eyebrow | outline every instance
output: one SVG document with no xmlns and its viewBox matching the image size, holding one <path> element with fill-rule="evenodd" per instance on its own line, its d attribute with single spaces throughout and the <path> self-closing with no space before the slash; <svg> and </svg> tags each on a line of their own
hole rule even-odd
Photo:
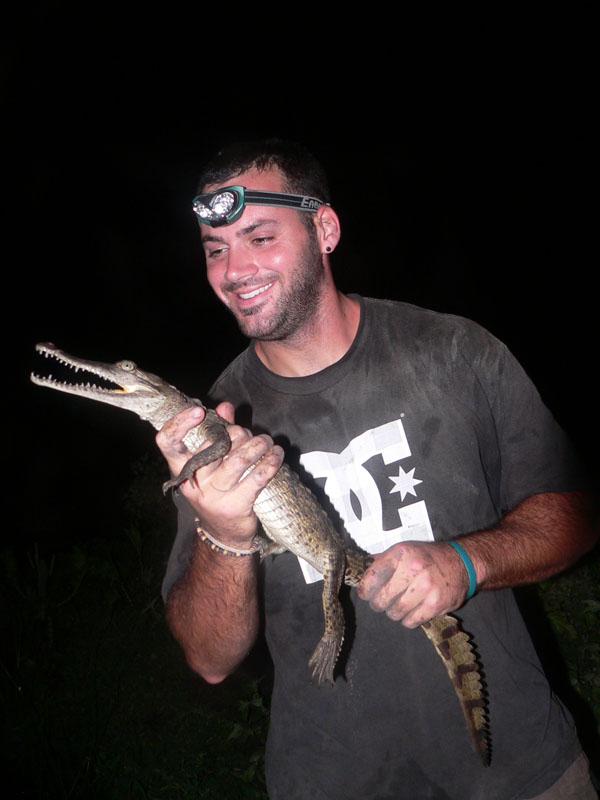
<svg viewBox="0 0 600 800">
<path fill-rule="evenodd" d="M 279 225 L 281 221 L 274 219 L 266 218 L 264 219 L 260 219 L 240 230 L 236 233 L 236 238 L 241 238 L 250 234 L 260 227 L 269 224 L 274 224 Z M 202 235 L 201 240 L 202 243 L 214 242 L 219 243 L 226 243 L 224 238 L 214 234 L 208 233 Z"/>
</svg>

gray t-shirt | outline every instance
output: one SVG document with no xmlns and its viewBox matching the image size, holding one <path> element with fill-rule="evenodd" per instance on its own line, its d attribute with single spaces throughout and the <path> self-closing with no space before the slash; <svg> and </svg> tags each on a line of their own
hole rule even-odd
<svg viewBox="0 0 600 800">
<path fill-rule="evenodd" d="M 250 345 L 225 371 L 210 392 L 213 402 L 228 399 L 236 404 L 237 419 L 257 433 L 267 431 L 286 449 L 286 458 L 317 494 L 345 535 L 370 552 L 380 552 L 398 540 L 443 540 L 493 525 L 501 515 L 534 493 L 578 489 L 577 472 L 569 445 L 523 370 L 503 345 L 474 322 L 394 302 L 361 299 L 361 321 L 354 343 L 340 362 L 305 378 L 283 378 L 266 369 Z M 272 800 L 332 798 L 364 800 L 397 799 L 515 800 L 537 795 L 553 783 L 581 751 L 571 719 L 548 685 L 510 590 L 481 592 L 455 613 L 473 639 L 482 663 L 489 700 L 493 765 L 484 769 L 474 752 L 452 686 L 434 649 L 421 630 L 410 630 L 373 611 L 350 590 L 341 590 L 348 628 L 333 688 L 311 684 L 307 662 L 322 632 L 321 583 L 315 573 L 289 552 L 264 559 L 263 574 L 266 637 L 276 670 L 267 754 L 267 784 Z M 180 527 L 165 581 L 164 593 L 186 566 L 194 536 L 189 508 L 180 500 Z"/>
</svg>

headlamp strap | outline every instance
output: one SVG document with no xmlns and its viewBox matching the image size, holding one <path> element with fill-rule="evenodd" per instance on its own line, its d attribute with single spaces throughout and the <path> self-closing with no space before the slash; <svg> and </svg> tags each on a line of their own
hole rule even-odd
<svg viewBox="0 0 600 800">
<path fill-rule="evenodd" d="M 254 190 L 245 190 L 245 200 L 246 204 L 261 205 L 280 206 L 302 210 L 315 211 L 326 203 L 316 198 L 308 196 L 285 193 L 270 192 Z"/>
<path fill-rule="evenodd" d="M 325 203 L 317 198 L 296 194 L 255 190 L 247 190 L 242 186 L 235 185 L 223 187 L 213 192 L 199 195 L 193 200 L 193 208 L 201 223 L 215 227 L 231 223 L 237 219 L 241 214 L 245 205 L 259 205 L 283 207 L 311 212 L 315 212 Z"/>
</svg>

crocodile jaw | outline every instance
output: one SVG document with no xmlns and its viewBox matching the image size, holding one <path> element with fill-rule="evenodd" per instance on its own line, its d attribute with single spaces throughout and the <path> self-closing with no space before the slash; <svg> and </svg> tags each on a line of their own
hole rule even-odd
<svg viewBox="0 0 600 800">
<path fill-rule="evenodd" d="M 89 382 L 79 383 L 57 380 L 50 375 L 46 377 L 31 372 L 30 379 L 34 384 L 108 404 L 134 412 L 143 419 L 151 422 L 159 430 L 166 420 L 190 403 L 181 403 L 182 394 L 158 377 L 142 371 L 131 361 L 121 361 L 114 364 L 108 364 L 80 359 L 63 352 L 51 343 L 36 344 L 36 351 L 47 358 L 53 359 L 79 373 L 80 371 L 94 375 L 112 383 L 119 388 L 105 388 Z M 172 403 L 165 403 L 166 398 L 170 399 Z"/>
</svg>

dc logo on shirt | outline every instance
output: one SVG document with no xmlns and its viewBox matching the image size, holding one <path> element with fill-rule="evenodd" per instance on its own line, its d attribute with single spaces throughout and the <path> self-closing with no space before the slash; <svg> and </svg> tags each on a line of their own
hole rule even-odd
<svg viewBox="0 0 600 800">
<path fill-rule="evenodd" d="M 412 456 L 402 422 L 398 419 L 366 431 L 353 439 L 341 453 L 314 451 L 302 455 L 299 462 L 316 479 L 325 479 L 324 489 L 332 504 L 343 520 L 347 531 L 359 546 L 372 553 L 382 552 L 396 542 L 410 540 L 430 541 L 434 538 L 426 506 L 424 501 L 413 502 L 398 509 L 399 523 L 397 527 L 384 530 L 382 493 L 400 493 L 401 502 L 408 496 L 417 497 L 417 486 L 423 482 L 415 476 L 415 468 L 405 470 L 399 463 L 397 475 L 387 476 L 386 480 L 391 482 L 391 486 L 378 484 L 365 464 L 378 455 L 385 465 L 394 464 Z M 321 574 L 303 560 L 299 559 L 307 583 L 321 579 Z"/>
</svg>

